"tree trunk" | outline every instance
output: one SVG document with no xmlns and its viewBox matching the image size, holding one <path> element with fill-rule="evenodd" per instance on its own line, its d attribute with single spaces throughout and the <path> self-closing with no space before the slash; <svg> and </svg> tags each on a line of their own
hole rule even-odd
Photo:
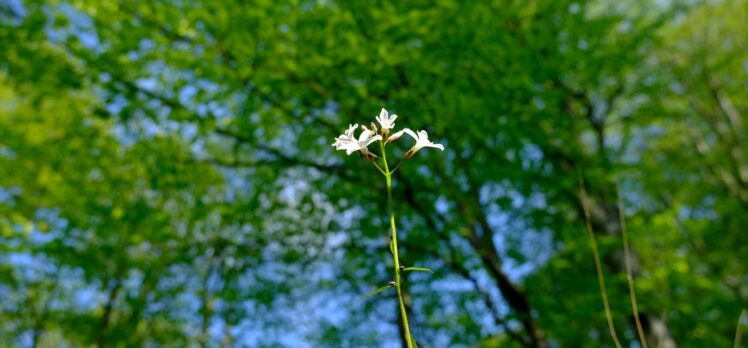
<svg viewBox="0 0 748 348">
<path fill-rule="evenodd" d="M 484 265 L 489 274 L 495 282 L 502 296 L 507 303 L 509 307 L 517 313 L 522 324 L 530 339 L 531 343 L 530 347 L 542 348 L 546 348 L 547 344 L 544 333 L 536 324 L 532 314 L 531 306 L 527 297 L 515 284 L 513 284 L 501 267 L 501 262 L 499 258 L 492 238 L 476 238 L 474 233 L 469 240 L 472 246 L 477 250 Z"/>
<path fill-rule="evenodd" d="M 102 348 L 106 346 L 108 328 L 110 324 L 114 303 L 117 298 L 122 285 L 122 280 L 120 276 L 117 276 L 110 285 L 110 288 L 107 303 L 105 304 L 104 311 L 101 318 L 100 317 L 99 328 L 96 337 L 97 347 Z"/>
</svg>

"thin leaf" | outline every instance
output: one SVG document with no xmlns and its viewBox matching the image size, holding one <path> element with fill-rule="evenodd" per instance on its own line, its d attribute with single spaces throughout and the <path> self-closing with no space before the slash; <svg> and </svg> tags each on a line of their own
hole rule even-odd
<svg viewBox="0 0 748 348">
<path fill-rule="evenodd" d="M 359 300 L 363 300 L 369 297 L 373 296 L 386 290 L 393 287 L 392 285 L 388 285 L 383 287 L 382 287 L 371 292 L 365 295 L 358 298 L 356 299 Z"/>
<path fill-rule="evenodd" d="M 430 268 L 418 267 L 407 267 L 401 270 L 406 271 L 421 271 L 433 273 L 433 272 Z"/>
</svg>

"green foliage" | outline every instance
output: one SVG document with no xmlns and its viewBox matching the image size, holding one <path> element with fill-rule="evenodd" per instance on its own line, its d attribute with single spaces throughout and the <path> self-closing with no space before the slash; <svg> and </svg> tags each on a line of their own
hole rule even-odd
<svg viewBox="0 0 748 348">
<path fill-rule="evenodd" d="M 394 186 L 401 258 L 406 266 L 404 275 L 403 288 L 414 335 L 422 346 L 610 346 L 581 208 L 576 173 L 583 175 L 615 324 L 624 347 L 636 341 L 624 271 L 615 182 L 622 184 L 640 308 L 651 347 L 670 339 L 684 347 L 731 346 L 739 313 L 748 306 L 748 138 L 748 29 L 746 0 L 695 1 L 585 0 L 464 2 L 450 1 L 401 1 L 376 4 L 359 1 L 0 1 L 0 299 L 0 346 L 388 346 L 400 344 L 394 292 L 355 301 L 372 284 L 386 284 L 388 265 L 384 185 L 359 158 L 335 155 L 330 144 L 341 129 L 386 107 L 414 129 L 426 129 L 447 147 L 443 154 L 419 154 L 419 163 L 400 168 Z M 408 148 L 394 143 L 395 158 Z M 662 323 L 666 333 L 651 328 Z"/>
</svg>

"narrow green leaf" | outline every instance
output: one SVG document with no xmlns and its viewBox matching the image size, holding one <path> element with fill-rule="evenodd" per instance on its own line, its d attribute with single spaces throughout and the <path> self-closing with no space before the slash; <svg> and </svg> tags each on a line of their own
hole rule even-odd
<svg viewBox="0 0 748 348">
<path fill-rule="evenodd" d="M 433 273 L 433 272 L 430 268 L 418 267 L 407 267 L 401 270 L 406 271 L 421 271 Z"/>
<path fill-rule="evenodd" d="M 373 296 L 386 290 L 393 287 L 392 285 L 389 285 L 382 287 L 371 292 L 365 295 L 358 298 L 357 300 L 363 300 L 369 297 Z"/>
</svg>

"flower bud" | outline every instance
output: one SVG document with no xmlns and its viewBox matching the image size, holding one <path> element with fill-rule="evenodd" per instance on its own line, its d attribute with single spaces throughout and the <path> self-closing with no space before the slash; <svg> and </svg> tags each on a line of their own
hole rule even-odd
<svg viewBox="0 0 748 348">
<path fill-rule="evenodd" d="M 402 136 L 402 133 L 398 132 L 396 134 L 395 132 L 392 136 L 388 137 L 386 141 L 387 143 L 392 142 L 398 139 Z M 387 132 L 386 130 L 385 132 Z"/>
<path fill-rule="evenodd" d="M 377 133 L 378 131 L 378 130 L 375 124 L 373 123 L 375 122 L 371 122 L 370 127 L 372 131 L 372 132 Z"/>
<path fill-rule="evenodd" d="M 405 158 L 408 159 L 412 158 L 412 157 L 415 153 L 414 149 L 412 149 L 408 150 L 405 154 Z"/>
<path fill-rule="evenodd" d="M 395 281 L 391 281 L 387 284 L 390 286 L 395 286 L 396 284 L 396 282 Z"/>
</svg>

